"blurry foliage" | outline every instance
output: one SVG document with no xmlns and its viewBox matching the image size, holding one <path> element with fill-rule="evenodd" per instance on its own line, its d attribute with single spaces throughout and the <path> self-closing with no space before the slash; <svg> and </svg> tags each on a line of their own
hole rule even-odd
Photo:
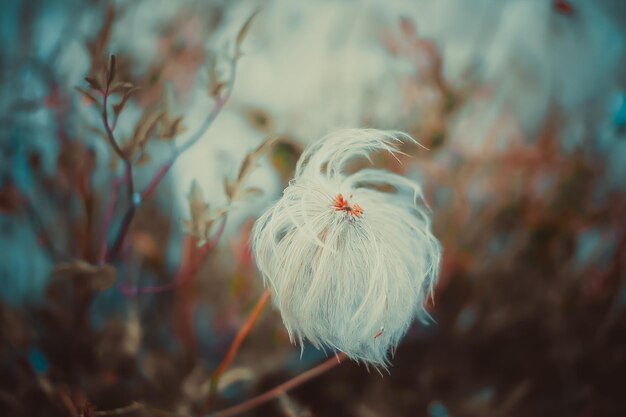
<svg viewBox="0 0 626 417">
<path fill-rule="evenodd" d="M 87 141 L 65 130 L 65 123 L 59 123 L 58 138 L 60 145 L 55 176 L 37 176 L 38 190 L 26 196 L 9 181 L 2 186 L 2 212 L 11 215 L 26 209 L 33 218 L 31 222 L 54 263 L 44 302 L 39 306 L 22 309 L 0 305 L 2 328 L 1 408 L 11 415 L 55 415 L 96 416 L 101 405 L 124 406 L 115 413 L 130 413 L 144 407 L 132 402 L 139 399 L 184 413 L 201 409 L 207 396 L 211 374 L 204 359 L 195 353 L 198 346 L 194 316 L 199 301 L 195 280 L 221 236 L 230 202 L 261 192 L 245 184 L 260 157 L 274 145 L 275 137 L 264 141 L 246 158 L 236 179 L 226 180 L 229 202 L 226 206 L 210 212 L 198 183 L 192 183 L 189 199 L 191 219 L 182 224 L 187 233 L 179 268 L 173 279 L 165 258 L 169 240 L 176 243 L 171 232 L 169 215 L 149 199 L 178 157 L 199 140 L 228 100 L 234 80 L 217 76 L 215 60 L 211 61 L 211 93 L 215 103 L 202 127 L 181 143 L 178 139 L 185 130 L 183 116 L 170 114 L 166 85 L 168 73 L 163 68 L 185 67 L 184 62 L 156 62 L 142 82 L 130 76 L 131 57 L 106 54 L 112 28 L 119 11 L 108 7 L 101 28 L 88 45 L 91 61 L 90 75 L 85 77 L 86 86 L 75 87 L 83 99 L 81 103 L 99 114 L 100 126 L 88 126 L 87 133 L 101 137 L 109 147 L 112 160 L 103 165 Z M 157 170 L 144 191 L 136 190 L 134 169 L 148 162 L 150 145 L 153 140 L 174 142 L 173 152 Z M 54 84 L 48 106 L 57 112 L 59 122 L 70 116 L 69 92 L 58 90 Z M 143 110 L 127 138 L 118 133 L 118 121 L 130 103 Z M 241 46 L 254 14 L 244 24 L 234 42 L 235 50 L 229 64 L 233 69 L 241 55 Z M 225 341 L 210 342 L 210 364 L 219 358 Z M 96 186 L 93 175 L 108 172 L 109 179 L 106 187 Z M 51 199 L 56 213 L 41 213 L 41 199 Z M 42 219 L 62 219 L 61 223 L 53 226 L 42 221 Z M 178 29 L 173 26 L 163 34 L 166 39 Z M 32 173 L 37 174 L 37 155 L 32 160 Z M 151 302 L 147 295 L 161 294 Z M 229 329 L 237 325 L 230 319 Z M 5 396 L 8 389 L 16 395 Z M 238 290 L 239 296 L 251 296 Z M 172 382 L 180 389 L 171 390 Z"/>
<path fill-rule="evenodd" d="M 200 71 L 199 62 L 208 61 L 209 85 L 206 90 L 220 109 L 234 83 L 217 72 L 217 56 L 205 56 L 195 45 L 175 42 L 190 16 L 181 16 L 163 32 L 164 55 L 142 76 L 132 76 L 133 56 L 109 55 L 108 44 L 119 11 L 110 6 L 103 11 L 103 24 L 88 45 L 92 68 L 79 90 L 83 105 L 100 114 L 101 124 L 87 129 L 111 146 L 111 163 L 100 161 L 87 140 L 66 126 L 72 112 L 71 91 L 61 91 L 53 79 L 46 103 L 56 116 L 59 148 L 55 174 L 42 174 L 37 153 L 28 160 L 36 185 L 28 194 L 9 179 L 0 184 L 0 213 L 5 216 L 25 216 L 55 265 L 43 303 L 23 309 L 0 303 L 0 408 L 2 415 L 96 416 L 108 414 L 97 411 L 119 407 L 117 415 L 200 415 L 205 412 L 212 374 L 251 307 L 259 288 L 247 245 L 248 222 L 230 249 L 215 248 L 233 200 L 255 197 L 260 190 L 245 185 L 260 158 L 267 153 L 284 183 L 289 179 L 302 147 L 287 137 L 272 136 L 246 157 L 235 178 L 223 181 L 228 204 L 211 209 L 199 184 L 192 184 L 189 194 L 190 217 L 182 223 L 187 236 L 182 244 L 176 243 L 169 213 L 149 198 L 178 155 L 198 138 L 181 144 L 176 141 L 187 134 L 184 117 L 171 112 L 165 85 Z M 559 148 L 557 127 L 549 122 L 541 135 L 495 153 L 469 156 L 451 148 L 447 128 L 469 93 L 448 87 L 441 76 L 442 62 L 434 42 L 420 38 L 413 23 L 404 18 L 395 32 L 383 34 L 382 41 L 389 53 L 414 63 L 416 74 L 404 80 L 407 128 L 431 151 L 405 150 L 419 158 L 418 164 L 392 168 L 425 175 L 427 200 L 433 208 L 435 233 L 444 244 L 444 265 L 432 312 L 438 323 L 429 327 L 415 326 L 398 350 L 390 376 L 367 375 L 365 369 L 348 364 L 258 410 L 258 415 L 315 416 L 379 416 L 626 415 L 622 379 L 626 366 L 626 299 L 626 197 L 623 192 L 603 187 L 604 157 L 588 150 L 566 154 Z M 261 320 L 243 347 L 236 366 L 222 375 L 214 409 L 286 379 L 285 364 L 291 347 L 274 314 Z M 150 162 L 152 141 L 164 141 L 178 146 L 144 191 L 134 190 L 133 169 Z M 246 108 L 244 115 L 252 127 L 265 133 L 273 132 L 272 115 L 260 108 Z M 131 103 L 143 111 L 128 138 L 116 131 L 118 119 Z M 238 267 L 233 274 L 226 274 L 212 254 L 221 250 L 234 252 Z M 182 246 L 178 269 L 172 272 L 166 260 L 169 245 Z M 254 16 L 250 16 L 235 39 L 234 65 L 240 56 L 242 43 Z M 588 235 L 600 236 L 587 258 L 582 253 Z M 106 171 L 106 185 L 97 187 L 93 175 Z M 556 2 L 564 14 L 568 2 Z"/>
</svg>

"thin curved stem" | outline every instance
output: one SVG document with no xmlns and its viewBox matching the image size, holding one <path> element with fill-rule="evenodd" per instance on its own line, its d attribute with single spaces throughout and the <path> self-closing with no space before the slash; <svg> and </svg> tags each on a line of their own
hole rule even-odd
<svg viewBox="0 0 626 417">
<path fill-rule="evenodd" d="M 211 378 L 210 390 L 207 401 L 207 407 L 216 392 L 219 380 L 224 372 L 230 365 L 241 345 L 254 326 L 261 314 L 265 306 L 271 297 L 271 290 L 267 289 L 263 293 L 250 313 L 245 323 L 239 330 L 235 338 L 231 344 L 226 355 L 214 372 Z"/>
<path fill-rule="evenodd" d="M 126 234 L 134 216 L 136 205 L 134 198 L 135 189 L 134 185 L 132 161 L 123 152 L 114 136 L 114 132 L 115 126 L 111 127 L 108 116 L 108 100 L 110 91 L 110 87 L 112 79 L 110 79 L 103 94 L 103 99 L 102 120 L 107 134 L 107 138 L 116 155 L 122 160 L 124 164 L 125 178 L 129 207 L 124 216 L 120 229 L 110 251 L 100 258 L 109 259 L 113 259 L 121 247 Z M 107 230 L 105 228 L 103 238 L 106 243 Z M 112 195 L 113 200 L 117 197 Z M 117 193 L 117 190 L 112 191 Z"/>
<path fill-rule="evenodd" d="M 317 366 L 260 395 L 235 406 L 225 409 L 209 415 L 208 417 L 229 417 L 241 414 L 279 397 L 287 392 L 320 375 L 339 365 L 339 364 L 348 357 L 344 353 L 340 353 L 334 357 L 329 359 Z"/>
<path fill-rule="evenodd" d="M 109 143 L 114 151 L 118 157 L 124 161 L 128 159 L 122 150 L 114 137 L 113 128 L 110 126 L 108 118 L 108 106 L 109 90 L 110 86 L 108 84 L 103 94 L 103 98 L 102 119 L 105 129 Z"/>
</svg>

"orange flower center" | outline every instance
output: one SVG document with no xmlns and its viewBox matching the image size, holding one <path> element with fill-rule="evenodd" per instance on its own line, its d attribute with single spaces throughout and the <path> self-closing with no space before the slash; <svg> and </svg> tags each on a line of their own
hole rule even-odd
<svg viewBox="0 0 626 417">
<path fill-rule="evenodd" d="M 348 213 L 353 216 L 357 218 L 363 214 L 363 210 L 359 204 L 355 204 L 351 205 L 348 200 L 344 198 L 342 194 L 338 194 L 334 202 L 333 207 L 336 211 L 342 211 Z"/>
</svg>

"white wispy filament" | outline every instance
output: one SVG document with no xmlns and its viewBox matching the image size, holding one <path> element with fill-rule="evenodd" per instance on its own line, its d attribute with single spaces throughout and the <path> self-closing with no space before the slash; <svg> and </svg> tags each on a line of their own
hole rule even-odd
<svg viewBox="0 0 626 417">
<path fill-rule="evenodd" d="M 427 318 L 422 304 L 431 293 L 439 271 L 440 245 L 431 232 L 430 221 L 422 202 L 421 186 L 399 175 L 380 169 L 363 169 L 353 173 L 346 172 L 347 162 L 357 157 L 369 158 L 370 152 L 383 151 L 395 154 L 401 141 L 414 141 L 408 134 L 367 129 L 346 129 L 329 134 L 307 148 L 298 162 L 295 177 L 284 191 L 282 198 L 258 219 L 254 226 L 252 241 L 255 258 L 266 284 L 271 286 L 274 304 L 279 309 L 292 341 L 303 343 L 304 339 L 321 348 L 329 347 L 346 353 L 352 359 L 383 367 L 388 365 L 388 354 L 393 351 L 415 317 Z"/>
</svg>

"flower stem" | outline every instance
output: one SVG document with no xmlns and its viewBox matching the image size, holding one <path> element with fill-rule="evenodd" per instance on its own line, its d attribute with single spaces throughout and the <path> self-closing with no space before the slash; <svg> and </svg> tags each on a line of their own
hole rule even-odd
<svg viewBox="0 0 626 417">
<path fill-rule="evenodd" d="M 249 334 L 271 296 L 271 291 L 268 289 L 263 293 L 250 313 L 245 323 L 239 330 L 226 355 L 214 372 L 211 378 L 211 382 L 210 389 L 206 405 L 207 408 L 217 389 L 218 383 L 221 376 L 231 363 L 245 338 Z"/>
<path fill-rule="evenodd" d="M 231 417 L 249 411 L 282 395 L 291 390 L 339 365 L 347 357 L 343 352 L 334 357 L 329 359 L 317 366 L 260 395 L 235 406 L 225 409 L 209 415 L 209 417 Z"/>
</svg>

